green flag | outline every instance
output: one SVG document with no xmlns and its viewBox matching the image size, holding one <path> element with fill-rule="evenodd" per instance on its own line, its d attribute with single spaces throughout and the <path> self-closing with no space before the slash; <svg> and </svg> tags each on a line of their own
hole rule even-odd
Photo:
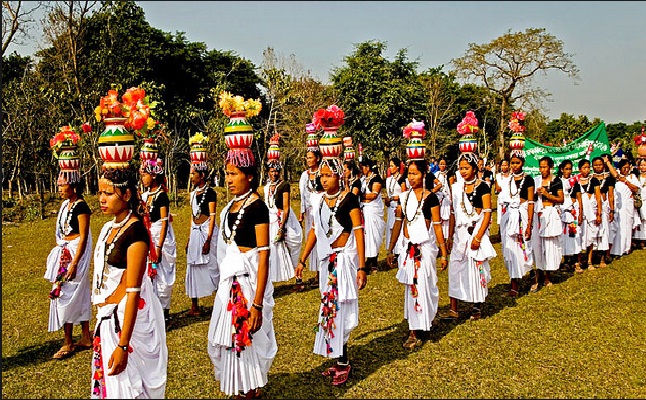
<svg viewBox="0 0 646 400">
<path fill-rule="evenodd" d="M 610 146 L 608 140 L 605 123 L 602 123 L 591 129 L 572 142 L 560 147 L 546 146 L 529 139 L 525 138 L 524 150 L 526 158 L 523 171 L 533 176 L 539 176 L 539 160 L 543 157 L 548 156 L 554 160 L 555 168 L 554 173 L 558 173 L 558 166 L 563 160 L 570 159 L 573 163 L 573 173 L 576 173 L 579 160 L 584 159 L 592 160 L 591 159 L 605 153 L 610 153 Z"/>
</svg>

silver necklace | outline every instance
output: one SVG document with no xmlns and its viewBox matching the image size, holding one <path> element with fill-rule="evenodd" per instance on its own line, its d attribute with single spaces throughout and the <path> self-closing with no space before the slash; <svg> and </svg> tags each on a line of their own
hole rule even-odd
<svg viewBox="0 0 646 400">
<path fill-rule="evenodd" d="M 160 186 L 153 192 L 148 191 L 146 200 L 147 212 L 149 215 L 152 214 L 153 208 L 154 210 L 154 205 L 157 198 L 162 189 L 162 186 Z"/>
<path fill-rule="evenodd" d="M 268 203 L 270 208 L 274 208 L 275 206 L 275 194 L 277 187 L 281 185 L 283 181 L 281 180 L 274 183 L 270 182 L 268 192 Z"/>
<path fill-rule="evenodd" d="M 73 213 L 73 211 L 76 206 L 80 200 L 81 199 L 76 199 L 72 204 L 72 205 L 67 212 L 66 220 L 64 225 L 60 226 L 60 219 L 59 222 L 59 226 L 64 236 L 66 236 L 70 234 L 72 230 L 71 226 L 70 226 Z"/>
<path fill-rule="evenodd" d="M 325 198 L 329 200 L 332 200 L 336 198 L 341 194 L 341 190 L 338 190 L 337 193 L 331 195 L 326 192 L 327 193 L 324 193 Z"/>
<path fill-rule="evenodd" d="M 525 174 L 526 173 L 522 172 L 518 174 L 512 173 L 512 178 L 509 187 L 509 191 L 510 195 L 512 198 L 517 195 L 519 194 L 522 185 L 524 181 Z M 512 186 L 516 186 L 516 193 L 512 193 Z M 516 177 L 521 177 L 521 179 L 516 181 Z M 522 184 L 519 186 L 517 184 L 519 180 Z"/>
<path fill-rule="evenodd" d="M 111 234 L 112 229 L 119 228 L 117 232 L 108 246 L 104 249 L 104 267 L 103 267 L 100 279 L 97 279 L 97 283 L 96 287 L 97 291 L 101 289 L 105 289 L 106 285 L 104 284 L 104 280 L 106 279 L 105 275 L 108 271 L 108 259 L 112 252 L 117 242 L 123 233 L 126 224 L 132 214 L 132 210 L 129 210 L 127 215 L 120 223 L 116 223 L 116 216 L 111 222 L 111 229 L 108 229 L 105 235 L 102 240 L 103 242 L 107 242 L 107 237 Z"/>
<path fill-rule="evenodd" d="M 317 177 L 318 169 L 314 171 L 312 171 L 309 169 L 307 170 L 308 174 L 308 183 L 307 187 L 310 192 L 317 192 L 316 177 Z"/>
<path fill-rule="evenodd" d="M 395 189 L 397 185 L 397 183 L 400 177 L 400 174 L 398 173 L 394 174 L 396 175 L 391 176 L 391 180 L 390 184 L 387 189 L 388 195 L 388 197 L 393 197 Z"/>
<path fill-rule="evenodd" d="M 333 208 L 334 209 L 330 209 L 330 207 L 325 201 L 321 201 L 319 208 L 319 215 L 322 221 L 322 208 L 324 202 L 330 213 L 328 220 L 328 229 L 326 233 L 327 238 L 330 238 L 333 232 L 332 227 L 333 221 L 339 207 L 343 199 L 344 198 L 338 198 L 341 193 L 340 189 L 336 194 L 329 198 L 330 200 L 337 199 Z M 326 199 L 328 197 L 326 192 Z"/>
<path fill-rule="evenodd" d="M 408 209 L 408 203 L 412 194 L 417 201 L 417 197 L 413 188 L 411 188 L 408 195 L 405 200 L 404 209 L 404 214 L 408 225 L 412 224 L 418 217 L 421 213 L 421 209 L 424 199 L 424 191 L 422 191 L 421 199 L 419 201 L 412 219 L 407 218 L 409 214 Z"/>
<path fill-rule="evenodd" d="M 234 240 L 239 225 L 242 219 L 245 212 L 245 208 L 251 203 L 247 200 L 250 200 L 252 191 L 251 189 L 243 195 L 234 197 L 233 201 L 229 205 L 225 213 L 223 224 L 223 233 L 226 244 L 231 244 Z M 235 203 L 244 199 L 244 202 L 238 211 L 236 220 L 231 228 L 228 235 L 226 231 L 228 227 L 228 218 L 230 211 L 230 209 L 233 205 Z"/>
<path fill-rule="evenodd" d="M 197 206 L 198 211 L 194 214 L 192 210 L 192 214 L 194 218 L 198 218 L 202 215 L 201 211 L 202 205 L 204 202 L 207 196 L 206 197 L 206 192 L 208 188 L 208 186 L 205 182 L 205 184 L 202 188 L 198 187 L 193 191 L 192 196 L 191 202 L 192 204 L 197 202 L 197 192 L 201 192 L 202 196 L 201 200 Z"/>
<path fill-rule="evenodd" d="M 478 179 L 477 178 L 473 180 L 472 179 L 471 183 L 465 181 L 464 185 L 463 186 L 462 199 L 460 204 L 461 208 L 465 215 L 469 216 L 467 217 L 472 217 L 475 213 L 475 208 L 468 195 L 466 192 L 466 185 L 469 184 L 469 185 L 474 183 Z M 467 201 L 470 204 L 471 208 L 471 212 L 467 211 L 466 204 Z M 472 196 L 476 195 L 475 194 L 476 189 L 475 185 L 472 192 Z M 466 198 L 466 203 L 465 201 Z"/>
</svg>

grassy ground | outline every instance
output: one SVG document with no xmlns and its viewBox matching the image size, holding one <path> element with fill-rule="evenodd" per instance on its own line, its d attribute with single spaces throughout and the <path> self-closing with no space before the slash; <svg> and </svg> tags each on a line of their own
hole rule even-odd
<svg viewBox="0 0 646 400">
<path fill-rule="evenodd" d="M 312 353 L 319 300 L 318 290 L 310 289 L 300 293 L 291 293 L 291 283 L 275 284 L 275 327 L 279 349 L 270 372 L 265 394 L 270 398 L 640 398 L 646 398 L 646 323 L 644 319 L 646 282 L 643 278 L 646 251 L 640 250 L 612 262 L 608 269 L 588 271 L 580 275 L 560 271 L 555 274 L 553 286 L 528 295 L 529 283 L 524 280 L 520 298 L 510 299 L 502 296 L 507 290 L 508 275 L 503 265 L 498 242 L 495 246 L 499 254 L 491 265 L 492 277 L 483 320 L 469 321 L 469 304 L 460 304 L 461 318 L 455 323 L 438 323 L 421 349 L 411 352 L 401 347 L 409 328 L 403 318 L 403 286 L 395 280 L 395 270 L 382 270 L 369 276 L 367 287 L 360 292 L 360 324 L 350 337 L 349 352 L 354 374 L 344 387 L 335 388 L 320 373 L 333 362 Z M 62 362 L 50 358 L 61 345 L 62 332 L 47 333 L 49 284 L 43 279 L 46 257 L 53 246 L 55 218 L 3 226 L 2 234 L 2 398 L 88 398 L 90 391 L 91 351 L 78 352 Z M 191 303 L 184 293 L 185 253 L 178 250 L 177 279 L 173 294 L 171 314 L 175 322 L 167 337 L 169 352 L 167 398 L 222 398 L 206 349 L 206 338 L 213 296 L 199 300 L 208 313 L 203 317 L 185 317 Z M 184 206 L 173 210 L 175 230 L 180 250 L 185 245 L 188 233 L 190 209 Z M 439 272 L 440 311 L 448 309 L 447 275 Z M 92 232 L 95 239 L 106 217 L 96 213 L 92 216 Z M 94 211 L 98 209 L 95 199 L 87 198 Z M 492 226 L 492 237 L 497 235 L 497 226 Z M 75 327 L 75 337 L 80 337 L 80 327 Z M 306 272 L 305 279 L 314 274 Z"/>
</svg>

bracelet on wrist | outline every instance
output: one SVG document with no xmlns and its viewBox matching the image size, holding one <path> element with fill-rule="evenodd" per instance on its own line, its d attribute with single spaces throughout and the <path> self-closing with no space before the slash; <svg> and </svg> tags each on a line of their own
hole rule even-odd
<svg viewBox="0 0 646 400">
<path fill-rule="evenodd" d="M 252 307 L 259 311 L 262 311 L 264 307 L 265 306 L 257 304 L 254 302 L 252 302 Z"/>
<path fill-rule="evenodd" d="M 125 344 L 127 345 L 118 345 L 117 347 L 121 348 L 126 354 L 128 353 L 129 349 L 129 344 Z"/>
<path fill-rule="evenodd" d="M 358 271 L 362 271 L 366 273 L 368 273 L 368 268 L 364 267 L 360 267 L 359 269 L 358 267 Z"/>
</svg>

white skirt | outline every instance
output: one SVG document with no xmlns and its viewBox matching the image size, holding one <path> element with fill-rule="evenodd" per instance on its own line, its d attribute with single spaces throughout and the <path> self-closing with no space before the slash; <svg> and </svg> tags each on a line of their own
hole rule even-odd
<svg viewBox="0 0 646 400">
<path fill-rule="evenodd" d="M 549 206 L 542 209 L 540 213 L 536 213 L 534 217 L 534 229 L 532 235 L 532 246 L 534 261 L 537 269 L 548 271 L 557 271 L 559 268 L 563 253 L 561 245 L 562 237 L 562 225 L 561 218 L 556 207 Z"/>
<path fill-rule="evenodd" d="M 524 234 L 528 223 L 528 212 L 526 201 L 518 206 L 503 206 L 504 211 L 501 218 L 500 230 L 504 264 L 508 272 L 510 279 L 518 279 L 523 277 L 526 273 L 532 269 L 533 263 L 533 255 L 530 241 L 525 240 Z"/>
<path fill-rule="evenodd" d="M 278 232 L 279 226 L 276 214 L 272 214 L 270 208 L 270 220 L 269 231 L 270 245 L 269 264 L 270 268 L 269 272 L 271 281 L 274 282 L 288 281 L 295 276 L 294 270 L 298 263 L 302 241 L 302 229 L 292 210 L 290 209 L 288 218 L 285 226 L 285 230 L 283 240 L 275 243 L 274 239 Z"/>
<path fill-rule="evenodd" d="M 162 249 L 161 262 L 156 265 L 157 274 L 153 281 L 153 286 L 154 292 L 160 300 L 164 309 L 170 309 L 172 289 L 176 279 L 176 260 L 177 254 L 176 247 L 176 240 L 172 223 L 167 222 L 167 231 Z M 158 245 L 163 221 L 159 220 L 152 224 L 150 230 L 153 244 Z"/>
<path fill-rule="evenodd" d="M 219 271 L 217 260 L 217 249 L 218 229 L 216 225 L 211 241 L 210 250 L 208 254 L 202 254 L 202 248 L 207 238 L 209 225 L 208 218 L 204 223 L 197 225 L 191 220 L 191 232 L 189 238 L 189 245 L 187 253 L 187 264 L 185 284 L 186 295 L 191 298 L 200 298 L 212 295 L 218 289 Z"/>
<path fill-rule="evenodd" d="M 362 203 L 363 207 L 362 208 L 364 220 L 365 242 L 365 256 L 366 258 L 378 256 L 384 235 L 386 224 L 384 220 L 383 209 L 383 203 L 379 198 L 367 203 Z"/>
<path fill-rule="evenodd" d="M 305 212 L 303 230 L 304 231 L 303 236 L 304 241 L 306 244 L 311 229 L 313 226 L 313 222 L 312 207 L 306 207 Z M 310 254 L 309 259 L 309 271 L 318 271 L 319 265 L 319 261 L 316 247 L 315 245 Z"/>
</svg>

